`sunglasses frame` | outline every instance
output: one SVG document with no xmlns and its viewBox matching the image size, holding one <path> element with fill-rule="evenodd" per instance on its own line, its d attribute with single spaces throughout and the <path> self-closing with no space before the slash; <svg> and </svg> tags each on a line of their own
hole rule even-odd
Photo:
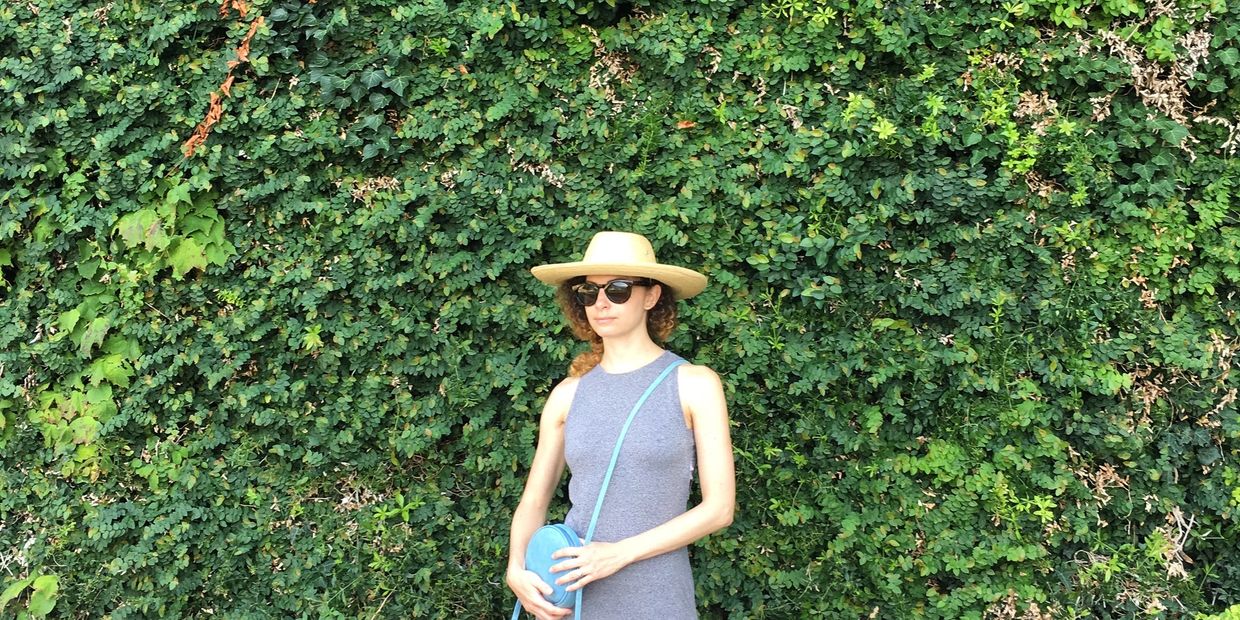
<svg viewBox="0 0 1240 620">
<path fill-rule="evenodd" d="M 570 286 L 575 302 L 583 307 L 593 306 L 598 300 L 598 292 L 603 292 L 611 303 L 619 305 L 626 303 L 631 299 L 632 287 L 637 286 L 650 286 L 654 283 L 648 278 L 615 278 L 601 285 L 585 280 Z M 618 300 L 612 295 L 611 285 L 618 282 L 628 283 L 629 287 L 622 300 Z M 583 297 L 586 293 L 577 289 L 585 286 L 594 287 L 588 304 Z M 617 295 L 622 294 L 617 291 Z"/>
</svg>

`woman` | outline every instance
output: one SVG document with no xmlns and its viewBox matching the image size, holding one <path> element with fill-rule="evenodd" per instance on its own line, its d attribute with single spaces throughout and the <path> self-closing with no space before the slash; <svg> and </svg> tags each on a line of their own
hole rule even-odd
<svg viewBox="0 0 1240 620">
<path fill-rule="evenodd" d="M 580 262 L 537 266 L 531 271 L 539 280 L 558 287 L 557 298 L 577 336 L 591 343 L 591 349 L 574 360 L 568 377 L 551 391 L 541 415 L 538 443 L 525 489 L 512 521 L 506 582 L 524 608 L 542 620 L 568 617 L 573 610 L 553 606 L 543 598 L 552 588 L 524 566 L 525 549 L 534 531 L 544 524 L 547 508 L 566 465 L 570 468 L 569 498 L 571 506 L 565 523 L 584 537 L 620 428 L 639 396 L 668 365 L 681 358 L 659 346 L 676 324 L 676 300 L 690 298 L 705 289 L 706 277 L 692 270 L 658 263 L 648 239 L 632 233 L 600 232 L 594 236 Z M 630 425 L 603 501 L 591 544 L 557 550 L 551 557 L 563 560 L 551 568 L 572 593 L 582 588 L 582 616 L 592 619 L 696 618 L 697 611 L 687 545 L 732 523 L 735 500 L 734 467 L 725 399 L 720 378 L 708 367 L 683 364 L 655 389 Z M 688 510 L 689 485 L 696 459 L 702 502 Z"/>
</svg>

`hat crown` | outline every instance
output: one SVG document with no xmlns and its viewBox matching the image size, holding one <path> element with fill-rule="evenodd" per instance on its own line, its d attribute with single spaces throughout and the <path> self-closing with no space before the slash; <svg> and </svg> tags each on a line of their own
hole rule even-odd
<svg viewBox="0 0 1240 620">
<path fill-rule="evenodd" d="M 588 263 L 624 263 L 657 264 L 655 253 L 649 240 L 643 236 L 633 233 L 614 231 L 603 231 L 594 235 L 584 254 L 581 262 Z"/>
</svg>

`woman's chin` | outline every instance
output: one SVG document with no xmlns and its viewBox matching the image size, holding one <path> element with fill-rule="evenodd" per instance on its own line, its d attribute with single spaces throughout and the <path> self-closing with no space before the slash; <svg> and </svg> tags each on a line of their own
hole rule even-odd
<svg viewBox="0 0 1240 620">
<path fill-rule="evenodd" d="M 595 319 L 590 322 L 591 327 L 601 336 L 605 333 L 609 334 L 615 332 L 618 325 L 618 320 L 614 318 L 609 318 L 607 319 Z"/>
</svg>

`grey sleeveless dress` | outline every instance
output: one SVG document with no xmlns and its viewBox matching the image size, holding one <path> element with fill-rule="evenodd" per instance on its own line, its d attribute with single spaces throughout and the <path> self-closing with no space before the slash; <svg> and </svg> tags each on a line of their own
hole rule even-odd
<svg viewBox="0 0 1240 620">
<path fill-rule="evenodd" d="M 599 514 L 593 541 L 615 542 L 655 527 L 687 511 L 695 448 L 693 432 L 686 427 L 678 393 L 677 368 L 650 395 L 629 428 Z M 660 373 L 679 356 L 667 350 L 648 365 L 628 373 L 611 374 L 598 365 L 580 378 L 565 424 L 565 457 L 570 470 L 569 495 L 571 506 L 565 522 L 584 538 L 621 427 L 638 398 Z M 694 584 L 687 546 L 630 564 L 614 574 L 585 586 L 582 597 L 582 620 L 677 620 L 697 618 Z"/>
</svg>

